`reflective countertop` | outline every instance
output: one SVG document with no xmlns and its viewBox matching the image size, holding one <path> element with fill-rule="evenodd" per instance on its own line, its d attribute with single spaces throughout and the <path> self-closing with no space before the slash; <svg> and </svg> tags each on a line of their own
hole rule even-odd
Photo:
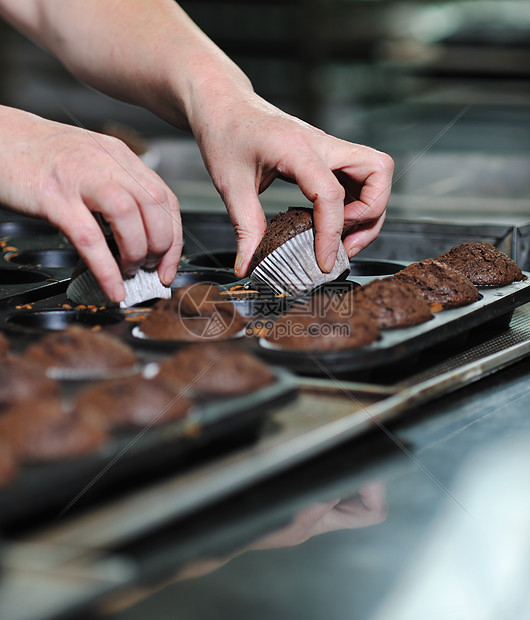
<svg viewBox="0 0 530 620">
<path fill-rule="evenodd" d="M 201 512 L 121 551 L 145 567 L 146 580 L 107 601 L 88 617 L 104 616 L 116 620 L 134 620 L 147 617 L 207 620 L 227 617 L 266 620 L 273 618 L 402 620 L 462 618 L 467 620 L 528 619 L 530 607 L 527 582 L 530 566 L 530 416 L 529 359 L 409 413 L 396 423 L 374 431 Z"/>
</svg>

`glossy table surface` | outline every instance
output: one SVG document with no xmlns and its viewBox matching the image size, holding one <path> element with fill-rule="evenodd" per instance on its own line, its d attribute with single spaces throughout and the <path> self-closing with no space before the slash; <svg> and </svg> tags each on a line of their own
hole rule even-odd
<svg viewBox="0 0 530 620">
<path fill-rule="evenodd" d="M 116 620 L 134 620 L 147 617 L 207 620 L 222 617 L 264 619 L 276 618 L 333 619 L 354 618 L 379 620 L 527 618 L 530 607 L 527 582 L 530 566 L 530 363 L 528 359 L 408 414 L 383 432 L 381 428 L 232 498 L 122 550 L 145 568 L 146 581 L 107 602 L 97 611 Z"/>
</svg>

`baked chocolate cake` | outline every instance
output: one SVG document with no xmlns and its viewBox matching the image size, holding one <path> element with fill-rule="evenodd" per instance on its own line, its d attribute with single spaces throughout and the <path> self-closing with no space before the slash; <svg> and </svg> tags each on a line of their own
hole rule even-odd
<svg viewBox="0 0 530 620">
<path fill-rule="evenodd" d="M 148 338 L 186 341 L 186 342 L 220 340 L 232 337 L 245 327 L 246 321 L 238 312 L 232 303 L 221 296 L 215 285 L 202 283 L 182 287 L 175 290 L 171 299 L 158 301 L 145 319 L 141 322 L 141 330 Z"/>
<path fill-rule="evenodd" d="M 259 263 L 266 257 L 284 243 L 301 233 L 311 229 L 313 226 L 313 212 L 311 208 L 295 207 L 289 207 L 287 211 L 279 213 L 271 218 L 268 228 L 265 234 L 257 248 L 251 260 L 248 272 L 252 272 Z"/>
<path fill-rule="evenodd" d="M 206 343 L 190 345 L 180 350 L 168 358 L 162 363 L 156 380 L 170 385 L 173 389 L 177 386 L 199 395 L 218 396 L 231 396 L 253 392 L 274 382 L 275 378 L 273 374 L 265 364 L 253 354 L 233 344 L 227 343 Z"/>
<path fill-rule="evenodd" d="M 472 283 L 478 286 L 503 286 L 523 279 L 523 274 L 519 266 L 507 255 L 494 246 L 488 243 L 470 242 L 464 242 L 441 254 L 436 260 L 443 263 L 465 275 Z"/>
<path fill-rule="evenodd" d="M 17 462 L 11 449 L 7 443 L 0 441 L 0 487 L 10 482 L 17 472 Z"/>
<path fill-rule="evenodd" d="M 343 243 L 339 244 L 335 263 L 329 273 L 322 271 L 318 263 L 315 247 L 315 234 L 312 209 L 291 207 L 287 211 L 280 213 L 272 218 L 269 226 L 251 260 L 249 268 L 250 280 L 255 287 L 271 289 L 278 293 L 293 297 L 315 289 L 322 284 L 335 280 L 349 272 L 350 264 Z"/>
<path fill-rule="evenodd" d="M 0 358 L 2 358 L 6 356 L 9 350 L 9 343 L 7 339 L 4 334 L 0 331 Z"/>
<path fill-rule="evenodd" d="M 76 408 L 83 413 L 100 418 L 108 428 L 143 427 L 154 425 L 160 425 L 186 416 L 192 405 L 191 400 L 180 394 L 180 389 L 140 377 L 127 377 L 127 378 L 111 380 L 88 387 L 79 394 L 76 403 Z"/>
<path fill-rule="evenodd" d="M 429 304 L 414 287 L 405 282 L 385 278 L 375 280 L 365 285 L 359 287 L 350 293 L 352 305 L 354 309 L 360 308 L 366 310 L 377 323 L 380 329 L 384 329 L 410 326 L 424 323 L 432 318 Z"/>
<path fill-rule="evenodd" d="M 315 310 L 326 306 L 317 299 L 312 299 L 304 306 L 299 306 L 292 309 L 274 322 L 272 328 L 263 336 L 267 341 L 285 348 L 303 350 L 326 351 L 363 347 L 379 338 L 379 330 L 376 322 L 364 309 L 348 308 L 347 298 L 339 308 L 329 308 L 325 314 Z"/>
<path fill-rule="evenodd" d="M 414 287 L 428 303 L 439 304 L 445 308 L 463 306 L 477 301 L 480 297 L 478 289 L 461 273 L 446 265 L 434 259 L 430 259 L 413 263 L 391 277 L 397 281 L 408 283 Z"/>
<path fill-rule="evenodd" d="M 47 399 L 57 397 L 59 393 L 59 386 L 56 381 L 46 377 L 44 370 L 40 367 L 25 360 L 17 357 L 9 357 L 0 361 L 0 409 L 1 409 L 23 400 L 37 398 Z"/>
<path fill-rule="evenodd" d="M 34 344 L 29 346 L 24 354 L 24 358 L 45 368 L 58 368 L 70 370 L 80 370 L 95 371 L 110 369 L 125 369 L 134 366 L 137 361 L 137 356 L 130 347 L 116 338 L 101 332 L 78 326 L 71 326 L 64 330 L 50 333 Z"/>
<path fill-rule="evenodd" d="M 58 399 L 33 399 L 17 403 L 8 409 L 0 418 L 0 442 L 7 443 L 17 459 L 23 462 L 36 462 L 57 460 L 85 455 L 98 449 L 107 438 L 106 433 L 99 421 L 71 410 L 65 410 Z"/>
</svg>

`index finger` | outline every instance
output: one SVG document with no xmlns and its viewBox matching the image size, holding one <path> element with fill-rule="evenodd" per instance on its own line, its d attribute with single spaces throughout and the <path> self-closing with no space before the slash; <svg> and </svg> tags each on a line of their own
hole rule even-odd
<svg viewBox="0 0 530 620">
<path fill-rule="evenodd" d="M 296 167 L 277 168 L 280 174 L 293 178 L 303 193 L 313 204 L 313 211 L 315 231 L 315 252 L 320 269 L 327 274 L 331 271 L 335 263 L 344 224 L 344 206 L 345 190 L 331 170 L 324 162 L 317 159 L 304 160 L 296 159 Z"/>
<path fill-rule="evenodd" d="M 125 297 L 125 289 L 120 269 L 108 245 L 100 226 L 90 211 L 83 205 L 78 205 L 76 212 L 69 213 L 67 217 L 62 218 L 57 224 L 75 248 L 100 285 L 103 291 L 108 298 L 117 303 L 121 302 Z"/>
</svg>

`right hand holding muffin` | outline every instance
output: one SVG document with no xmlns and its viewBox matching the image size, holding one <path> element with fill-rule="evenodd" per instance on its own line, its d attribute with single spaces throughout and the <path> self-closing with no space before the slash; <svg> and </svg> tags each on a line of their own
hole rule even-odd
<svg viewBox="0 0 530 620">
<path fill-rule="evenodd" d="M 391 188 L 393 162 L 390 156 L 370 148 L 336 138 L 278 109 L 254 93 L 249 84 L 239 82 L 219 89 L 215 98 L 204 96 L 188 118 L 214 183 L 228 209 L 235 228 L 238 244 L 236 274 L 242 278 L 247 272 L 252 256 L 266 229 L 265 218 L 258 197 L 277 177 L 296 182 L 307 199 L 313 203 L 316 234 L 315 246 L 319 267 L 327 273 L 333 268 L 341 236 L 350 258 L 374 240 L 382 226 Z"/>
<path fill-rule="evenodd" d="M 182 231 L 177 199 L 167 185 L 120 140 L 80 128 L 49 121 L 22 111 L 0 106 L 0 131 L 3 147 L 0 156 L 0 203 L 28 215 L 45 218 L 60 229 L 73 244 L 110 299 L 119 302 L 126 296 L 121 273 L 134 273 L 140 266 L 157 267 L 161 281 L 167 285 L 174 279 L 182 247 Z M 121 265 L 116 264 L 93 212 L 99 212 L 110 225 L 119 249 Z"/>
</svg>

